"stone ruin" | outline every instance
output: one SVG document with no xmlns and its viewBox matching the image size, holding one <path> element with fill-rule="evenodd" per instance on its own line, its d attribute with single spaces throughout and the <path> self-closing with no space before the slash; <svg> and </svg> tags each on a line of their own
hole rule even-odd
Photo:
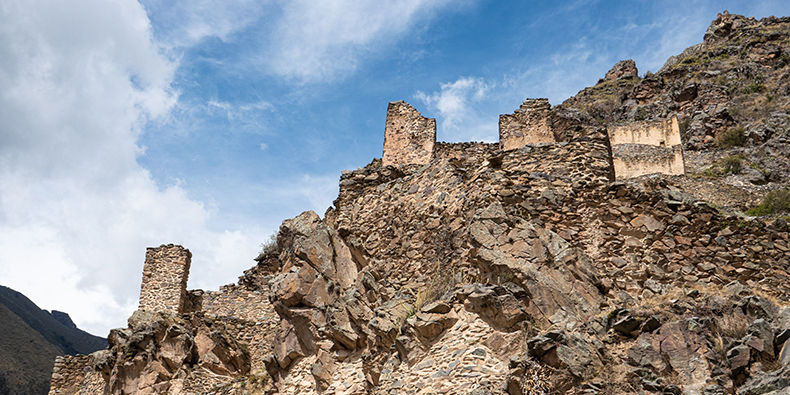
<svg viewBox="0 0 790 395">
<path fill-rule="evenodd" d="M 364 168 L 342 173 L 338 198 L 323 219 L 310 211 L 282 223 L 275 253 L 259 257 L 259 265 L 245 272 L 237 285 L 224 286 L 217 292 L 185 289 L 191 254 L 181 246 L 165 245 L 147 250 L 139 310 L 129 320 L 129 328 L 113 330 L 107 338 L 111 348 L 87 356 L 68 356 L 57 359 L 49 394 L 237 394 L 266 393 L 258 386 L 275 385 L 280 394 L 312 394 L 417 393 L 423 389 L 449 392 L 505 393 L 523 395 L 548 382 L 569 386 L 592 380 L 607 364 L 596 342 L 617 330 L 630 354 L 649 343 L 656 362 L 679 367 L 677 381 L 685 386 L 695 386 L 710 375 L 714 361 L 701 345 L 707 333 L 693 330 L 713 322 L 684 317 L 662 321 L 608 304 L 629 295 L 669 295 L 672 284 L 707 284 L 787 292 L 788 232 L 730 222 L 707 205 L 694 202 L 678 193 L 646 192 L 615 180 L 611 146 L 631 144 L 628 139 L 662 135 L 635 128 L 607 135 L 603 128 L 559 142 L 531 144 L 504 152 L 498 143 L 435 143 L 418 157 L 430 159 L 427 166 L 384 166 L 378 158 Z M 434 278 L 457 280 L 464 283 L 449 296 L 418 308 L 402 295 L 432 285 Z M 402 101 L 392 106 L 419 120 L 426 120 Z M 664 139 L 650 140 L 673 146 L 672 123 Z M 759 300 L 744 293 L 739 306 Z M 669 344 L 663 340 L 689 338 L 689 343 Z M 641 322 L 656 325 L 643 330 L 630 325 Z M 743 371 L 750 364 L 748 357 L 736 366 Z M 627 365 L 654 363 L 640 359 Z M 540 334 L 540 328 L 561 328 Z"/>
<path fill-rule="evenodd" d="M 677 118 L 673 117 L 667 120 L 642 121 L 609 126 L 608 130 L 609 142 L 612 147 L 612 159 L 616 179 L 625 179 L 650 174 L 682 175 L 685 171 L 681 138 Z M 389 103 L 387 114 L 382 164 L 389 165 L 427 164 L 444 153 L 450 144 L 436 142 L 436 119 L 423 117 L 416 109 L 404 101 Z M 546 98 L 525 99 L 521 106 L 512 114 L 501 114 L 499 122 L 499 149 L 506 151 L 517 149 L 530 145 L 562 142 L 568 138 L 559 137 L 567 133 L 567 127 L 554 122 L 550 104 Z"/>
<path fill-rule="evenodd" d="M 432 160 L 433 151 L 436 140 L 436 123 L 435 119 L 423 117 L 416 109 L 404 101 L 389 102 L 386 121 L 384 147 L 382 160 L 384 165 L 427 164 Z"/>
<path fill-rule="evenodd" d="M 552 130 L 552 125 L 550 115 L 550 110 L 551 106 L 546 98 L 530 99 L 525 100 L 519 109 L 512 114 L 504 114 L 500 115 L 499 124 L 500 148 L 504 150 L 518 149 L 528 144 L 545 143 L 551 143 L 556 142 Z"/>
<path fill-rule="evenodd" d="M 183 313 L 187 295 L 186 288 L 192 256 L 189 250 L 177 245 L 169 244 L 154 248 L 152 247 L 147 249 L 140 295 L 139 310 L 154 312 L 169 312 L 177 314 Z"/>
<path fill-rule="evenodd" d="M 673 117 L 667 120 L 635 122 L 626 124 L 609 126 L 609 136 L 613 154 L 613 163 L 617 179 L 623 179 L 657 173 L 672 175 L 681 175 L 685 173 L 684 159 L 681 138 L 677 118 Z"/>
</svg>

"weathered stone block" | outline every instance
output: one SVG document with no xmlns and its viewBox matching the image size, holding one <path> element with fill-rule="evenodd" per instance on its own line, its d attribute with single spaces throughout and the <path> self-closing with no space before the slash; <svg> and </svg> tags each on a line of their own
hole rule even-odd
<svg viewBox="0 0 790 395">
<path fill-rule="evenodd" d="M 551 120 L 549 116 L 551 106 L 546 98 L 541 99 L 526 99 L 517 111 L 512 114 L 504 114 L 500 115 L 499 127 L 500 145 L 500 149 L 506 150 L 517 149 L 531 143 L 551 143 L 556 142 L 553 133 Z"/>
<path fill-rule="evenodd" d="M 433 158 L 433 151 L 436 140 L 436 119 L 423 117 L 416 109 L 404 101 L 389 102 L 387 115 L 382 163 L 385 166 L 389 165 L 422 164 L 430 163 Z"/>
<path fill-rule="evenodd" d="M 170 244 L 147 249 L 141 289 L 139 310 L 154 312 L 168 312 L 179 314 L 183 312 L 184 307 L 187 296 L 186 289 L 191 261 L 191 254 L 189 250 L 177 245 Z"/>
</svg>

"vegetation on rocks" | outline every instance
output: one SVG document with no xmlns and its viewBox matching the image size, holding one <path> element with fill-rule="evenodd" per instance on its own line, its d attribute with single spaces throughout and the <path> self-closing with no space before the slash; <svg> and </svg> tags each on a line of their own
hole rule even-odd
<svg viewBox="0 0 790 395">
<path fill-rule="evenodd" d="M 769 192 L 764 198 L 761 203 L 748 211 L 747 212 L 748 215 L 757 216 L 761 216 L 786 213 L 790 213 L 790 188 L 787 188 Z"/>
</svg>

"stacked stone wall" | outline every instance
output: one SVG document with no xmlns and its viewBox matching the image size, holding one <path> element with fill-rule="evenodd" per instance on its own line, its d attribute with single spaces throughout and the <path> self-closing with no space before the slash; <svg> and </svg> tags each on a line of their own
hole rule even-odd
<svg viewBox="0 0 790 395">
<path fill-rule="evenodd" d="M 533 215 L 541 216 L 548 198 L 555 199 L 554 190 L 599 187 L 615 180 L 607 137 L 601 134 L 568 142 L 527 145 L 518 150 L 506 151 L 495 149 L 497 145 L 474 143 L 437 145 L 437 158 L 429 167 L 409 168 L 403 173 L 394 173 L 392 168 L 384 167 L 375 162 L 360 170 L 345 172 L 341 178 L 339 196 L 335 203 L 336 210 L 331 221 L 342 233 L 351 233 L 355 237 L 347 240 L 354 249 L 370 259 L 383 265 L 382 272 L 389 273 L 385 284 L 391 284 L 393 289 L 415 283 L 417 278 L 435 270 L 437 257 L 448 265 L 468 265 L 467 258 L 452 245 L 463 242 L 467 226 L 478 208 L 487 206 L 490 199 L 500 199 L 504 202 L 525 204 L 513 206 L 515 210 L 537 210 Z M 553 216 L 553 212 L 546 211 L 546 215 Z"/>
<path fill-rule="evenodd" d="M 705 203 L 695 201 L 690 196 L 677 192 L 651 192 L 625 185 L 614 184 L 608 193 L 588 202 L 585 215 L 589 224 L 585 239 L 591 255 L 598 259 L 601 271 L 608 274 L 614 288 L 634 293 L 644 292 L 659 293 L 668 283 L 698 285 L 712 284 L 723 285 L 736 281 L 766 294 L 775 295 L 785 300 L 790 292 L 790 279 L 787 274 L 790 269 L 790 238 L 787 227 L 780 222 L 747 221 L 736 217 L 723 217 Z"/>
<path fill-rule="evenodd" d="M 685 164 L 683 154 L 682 143 L 677 118 L 673 116 L 668 120 L 636 122 L 620 125 L 609 126 L 609 137 L 613 152 L 613 159 L 616 177 L 620 180 L 650 174 L 681 175 L 685 173 Z"/>
<path fill-rule="evenodd" d="M 104 382 L 99 373 L 94 371 L 92 356 L 80 355 L 71 356 L 70 355 L 56 357 L 50 386 L 49 395 L 66 394 L 99 394 L 103 393 L 104 387 Z"/>
<path fill-rule="evenodd" d="M 517 149 L 529 144 L 544 143 L 548 143 L 555 142 L 550 115 L 550 110 L 551 106 L 547 99 L 527 99 L 523 103 L 513 114 L 500 114 L 499 127 L 500 148 L 504 150 Z"/>
<path fill-rule="evenodd" d="M 437 142 L 434 148 L 434 154 L 435 158 L 444 159 L 454 158 L 459 159 L 470 157 L 480 156 L 481 157 L 493 154 L 493 152 L 499 149 L 499 143 L 465 142 L 467 143 L 455 143 Z"/>
<path fill-rule="evenodd" d="M 642 144 L 663 147 L 670 147 L 681 144 L 681 139 L 677 117 L 673 117 L 667 120 L 636 122 L 620 125 L 614 125 L 609 127 L 609 131 L 610 141 L 612 145 L 625 144 Z"/>
<path fill-rule="evenodd" d="M 681 145 L 676 145 L 668 148 L 637 144 L 622 144 L 613 146 L 613 162 L 617 179 L 624 179 L 636 177 L 647 174 L 652 174 L 657 173 L 669 175 L 683 175 L 685 170 L 683 151 Z"/>
<path fill-rule="evenodd" d="M 154 312 L 167 312 L 178 314 L 183 313 L 186 300 L 186 289 L 191 261 L 191 253 L 181 246 L 169 244 L 147 249 L 141 288 L 139 310 Z"/>
<path fill-rule="evenodd" d="M 389 102 L 387 113 L 383 154 L 383 165 L 428 164 L 433 158 L 433 151 L 436 140 L 436 120 L 424 117 L 413 107 L 404 101 Z"/>
<path fill-rule="evenodd" d="M 271 352 L 274 332 L 279 323 L 279 318 L 269 300 L 270 296 L 268 284 L 265 288 L 257 290 L 251 290 L 243 286 L 231 285 L 221 287 L 220 292 L 204 291 L 190 291 L 191 294 L 200 293 L 201 305 L 200 311 L 207 317 L 232 323 L 227 326 L 234 338 L 249 345 L 250 355 L 252 364 L 251 372 L 265 371 L 264 357 Z"/>
</svg>

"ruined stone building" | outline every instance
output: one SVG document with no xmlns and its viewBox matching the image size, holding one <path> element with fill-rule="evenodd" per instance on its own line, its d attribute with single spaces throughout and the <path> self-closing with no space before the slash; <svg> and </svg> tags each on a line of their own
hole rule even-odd
<svg viewBox="0 0 790 395">
<path fill-rule="evenodd" d="M 108 337 L 109 348 L 87 356 L 61 357 L 56 360 L 50 394 L 327 394 L 476 393 L 518 395 L 587 388 L 589 393 L 626 393 L 637 370 L 649 378 L 672 373 L 672 383 L 648 380 L 644 387 L 672 393 L 715 385 L 731 389 L 790 351 L 779 327 L 785 325 L 777 303 L 787 303 L 790 238 L 785 222 L 742 224 L 677 191 L 649 191 L 614 180 L 619 177 L 674 170 L 663 163 L 617 162 L 616 148 L 638 146 L 672 149 L 679 143 L 675 120 L 608 127 L 578 126 L 554 117 L 546 99 L 528 100 L 513 114 L 500 117 L 500 143 L 436 143 L 436 123 L 403 101 L 390 103 L 387 114 L 383 157 L 358 170 L 342 172 L 338 199 L 322 218 L 310 210 L 281 224 L 275 250 L 257 257 L 258 264 L 244 273 L 237 283 L 214 292 L 186 289 L 192 253 L 180 246 L 165 245 L 147 250 L 138 310 L 128 320 L 128 328 L 114 329 Z M 729 360 L 711 351 L 714 333 L 739 333 L 739 343 Z M 731 319 L 718 322 L 701 314 Z M 611 372 L 609 381 L 601 381 L 602 372 Z"/>
<path fill-rule="evenodd" d="M 633 122 L 613 125 L 603 131 L 608 135 L 615 175 L 618 180 L 650 174 L 684 175 L 684 158 L 677 118 L 672 117 L 666 120 Z M 436 140 L 436 119 L 423 117 L 417 110 L 404 101 L 390 102 L 388 107 L 382 165 L 428 164 L 442 151 Z M 537 144 L 562 142 L 579 134 L 579 130 L 569 130 L 568 122 L 555 124 L 548 99 L 526 99 L 513 114 L 499 115 L 499 149 L 506 151 Z M 570 125 L 579 129 L 581 125 Z"/>
</svg>

